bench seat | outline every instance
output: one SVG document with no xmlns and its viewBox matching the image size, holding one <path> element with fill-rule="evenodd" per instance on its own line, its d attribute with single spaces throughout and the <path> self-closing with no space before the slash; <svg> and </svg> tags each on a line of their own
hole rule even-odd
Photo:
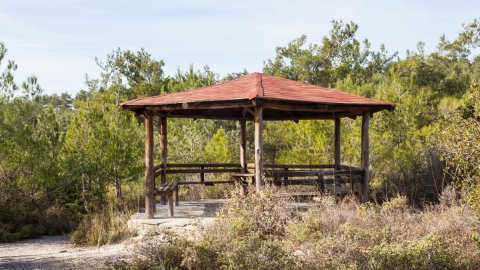
<svg viewBox="0 0 480 270">
<path fill-rule="evenodd" d="M 160 196 L 163 198 L 164 196 L 167 202 L 168 202 L 169 210 L 169 216 L 172 217 L 174 216 L 174 203 L 176 207 L 177 205 L 178 207 L 178 185 L 175 183 L 165 183 L 160 186 L 155 192 L 155 196 Z"/>
</svg>

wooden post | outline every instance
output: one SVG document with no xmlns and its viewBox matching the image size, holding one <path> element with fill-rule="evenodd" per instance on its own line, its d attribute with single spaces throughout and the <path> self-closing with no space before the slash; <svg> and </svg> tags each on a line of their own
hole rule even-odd
<svg viewBox="0 0 480 270">
<path fill-rule="evenodd" d="M 340 118 L 335 118 L 335 129 L 334 134 L 335 138 L 334 147 L 334 158 L 335 170 L 340 170 L 341 160 L 340 141 L 340 136 L 341 128 L 340 130 L 341 122 Z"/>
<path fill-rule="evenodd" d="M 364 171 L 363 188 L 362 193 L 362 201 L 365 202 L 369 201 L 369 134 L 370 116 L 371 112 L 364 112 L 362 116 L 362 123 L 361 142 L 362 146 L 361 155 L 361 167 Z"/>
<path fill-rule="evenodd" d="M 288 183 L 288 173 L 286 173 L 283 179 L 285 184 L 287 181 Z M 289 170 L 287 166 L 286 168 L 285 166 L 284 171 L 288 172 L 288 170 Z"/>
<path fill-rule="evenodd" d="M 170 193 L 170 194 L 166 196 L 167 200 L 168 200 L 169 216 L 169 217 L 173 217 L 174 215 L 174 208 L 173 193 Z"/>
<path fill-rule="evenodd" d="M 175 196 L 175 206 L 179 206 L 179 200 L 178 189 L 178 185 L 174 192 Z"/>
<path fill-rule="evenodd" d="M 145 204 L 145 211 L 147 219 L 153 219 L 155 211 L 155 189 L 154 168 L 153 161 L 154 163 L 153 150 L 154 145 L 153 138 L 153 116 L 151 112 L 145 111 L 145 159 L 146 169 L 145 173 L 146 179 Z"/>
<path fill-rule="evenodd" d="M 246 173 L 247 171 L 247 166 L 246 147 L 246 120 L 244 119 L 242 120 L 240 120 L 240 159 L 241 171 L 242 173 Z"/>
<path fill-rule="evenodd" d="M 255 144 L 255 179 L 256 191 L 259 192 L 262 188 L 263 184 L 263 135 L 262 137 L 263 129 L 263 107 L 255 107 L 255 132 L 254 136 Z"/>
<path fill-rule="evenodd" d="M 246 144 L 246 121 L 247 120 L 244 119 L 240 120 L 240 159 L 241 173 L 247 173 L 247 169 Z M 240 180 L 240 194 L 242 195 L 246 195 L 247 191 L 245 186 L 243 182 L 244 178 L 243 177 L 241 182 Z"/>
<path fill-rule="evenodd" d="M 205 167 L 203 166 L 199 167 L 201 168 L 200 177 L 200 182 L 203 183 L 204 183 L 205 179 L 205 172 L 204 174 Z"/>
<path fill-rule="evenodd" d="M 166 170 L 167 168 L 167 117 L 165 116 L 160 116 L 159 119 L 160 142 L 161 162 L 161 167 L 162 171 L 161 176 L 161 185 L 166 184 L 167 182 Z M 165 196 L 161 196 L 161 203 L 164 204 L 166 203 Z"/>
</svg>

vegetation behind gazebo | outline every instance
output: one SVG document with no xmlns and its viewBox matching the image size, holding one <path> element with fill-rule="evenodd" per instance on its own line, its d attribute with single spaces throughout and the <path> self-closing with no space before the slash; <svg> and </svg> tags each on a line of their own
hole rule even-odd
<svg viewBox="0 0 480 270">
<path fill-rule="evenodd" d="M 222 173 L 229 172 L 241 180 L 242 185 L 246 183 L 246 178 L 252 177 L 256 191 L 260 191 L 266 178 L 273 178 L 273 183 L 282 185 L 299 184 L 319 184 L 324 191 L 325 184 L 345 183 L 360 184 L 361 188 L 357 193 L 362 201 L 369 200 L 369 138 L 368 133 L 371 115 L 382 110 L 394 110 L 394 104 L 375 100 L 332 89 L 325 88 L 258 73 L 253 73 L 234 80 L 211 86 L 183 92 L 132 100 L 122 104 L 121 107 L 145 116 L 145 141 L 146 181 L 145 204 L 147 218 L 153 218 L 155 210 L 155 178 L 160 176 L 160 184 L 166 184 L 168 173 L 200 173 L 200 184 L 214 184 L 204 181 L 204 173 Z M 167 164 L 167 122 L 167 118 L 216 119 L 240 121 L 240 164 Z M 285 120 L 297 121 L 302 120 L 333 120 L 335 124 L 335 139 L 334 164 L 294 165 L 263 164 L 263 131 L 264 121 L 283 121 Z M 340 153 L 340 119 L 345 117 L 354 118 L 362 116 L 361 145 L 361 162 L 360 167 L 342 165 Z M 254 164 L 247 164 L 246 131 L 246 121 L 254 121 Z M 159 118 L 161 164 L 154 166 L 153 117 Z M 292 180 L 288 177 L 317 177 L 317 180 Z M 214 183 L 229 183 L 234 181 L 228 180 Z M 187 185 L 193 182 L 182 182 Z M 304 172 L 300 169 L 310 169 Z"/>
</svg>

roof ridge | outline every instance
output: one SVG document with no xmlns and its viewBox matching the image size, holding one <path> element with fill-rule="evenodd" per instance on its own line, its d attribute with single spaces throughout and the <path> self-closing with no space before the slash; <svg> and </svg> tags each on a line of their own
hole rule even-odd
<svg viewBox="0 0 480 270">
<path fill-rule="evenodd" d="M 263 84 L 263 74 L 258 72 L 256 72 L 252 74 L 254 74 L 256 75 L 257 83 L 256 96 L 254 97 L 264 97 L 265 95 L 265 90 Z"/>
</svg>

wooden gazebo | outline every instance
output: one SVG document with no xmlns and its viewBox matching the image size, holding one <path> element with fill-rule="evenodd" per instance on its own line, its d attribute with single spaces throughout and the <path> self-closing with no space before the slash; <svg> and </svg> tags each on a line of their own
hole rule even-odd
<svg viewBox="0 0 480 270">
<path fill-rule="evenodd" d="M 144 115 L 146 135 L 146 183 L 145 202 L 147 218 L 153 218 L 155 210 L 155 177 L 159 176 L 161 185 L 167 183 L 167 173 L 200 173 L 201 179 L 200 184 L 204 182 L 204 173 L 219 172 L 231 172 L 238 176 L 251 177 L 257 191 L 261 189 L 266 178 L 273 178 L 273 182 L 283 184 L 307 184 L 306 180 L 288 180 L 296 176 L 315 177 L 325 185 L 328 174 L 333 176 L 333 184 L 338 181 L 358 183 L 362 186 L 359 196 L 363 202 L 369 199 L 369 137 L 368 133 L 370 120 L 373 113 L 383 110 L 394 110 L 394 104 L 355 95 L 338 90 L 321 87 L 259 73 L 253 73 L 234 80 L 210 86 L 187 91 L 132 100 L 123 103 L 121 107 Z M 167 118 L 220 119 L 240 121 L 240 164 L 197 164 L 190 166 L 186 164 L 167 164 Z M 334 165 L 281 165 L 263 164 L 263 142 L 262 137 L 263 121 L 288 120 L 315 120 L 314 119 L 335 120 L 335 149 Z M 361 167 L 352 167 L 341 164 L 340 149 L 340 120 L 345 117 L 354 118 L 362 116 L 361 145 Z M 246 146 L 246 121 L 254 121 L 255 163 L 247 165 Z M 159 118 L 161 164 L 154 167 L 153 148 L 153 117 Z"/>
</svg>

